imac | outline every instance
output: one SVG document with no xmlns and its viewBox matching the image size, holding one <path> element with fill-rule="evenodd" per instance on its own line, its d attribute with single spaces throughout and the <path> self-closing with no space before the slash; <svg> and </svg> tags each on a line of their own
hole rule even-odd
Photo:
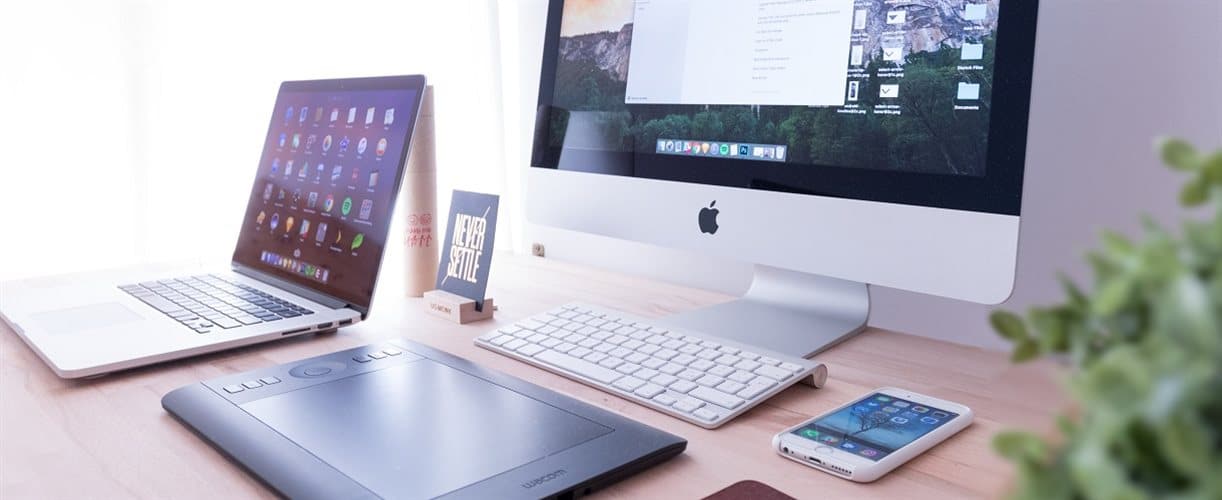
<svg viewBox="0 0 1222 500">
<path fill-rule="evenodd" d="M 734 259 L 755 264 L 754 282 L 741 299 L 661 320 L 793 356 L 810 357 L 863 329 L 870 314 L 869 285 L 885 286 L 980 303 L 1002 303 L 1012 292 L 1016 263 L 1037 10 L 1034 0 L 946 0 L 898 5 L 882 0 L 813 0 L 802 2 L 751 0 L 550 1 L 532 158 L 527 184 L 528 216 L 535 223 Z"/>
</svg>

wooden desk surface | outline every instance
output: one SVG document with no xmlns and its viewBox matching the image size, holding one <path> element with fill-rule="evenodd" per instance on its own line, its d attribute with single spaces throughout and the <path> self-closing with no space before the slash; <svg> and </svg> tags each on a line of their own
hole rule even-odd
<svg viewBox="0 0 1222 500">
<path fill-rule="evenodd" d="M 279 364 L 400 336 L 418 341 L 685 437 L 690 442 L 684 455 L 604 490 L 599 498 L 700 498 L 741 480 L 754 478 L 798 498 L 993 498 L 1006 490 L 1013 468 L 990 450 L 991 437 L 1002 428 L 1050 429 L 1052 413 L 1063 405 L 1054 370 L 1046 365 L 1011 367 L 1005 355 L 873 328 L 820 356 L 831 372 L 825 389 L 795 386 L 717 430 L 705 430 L 600 391 L 474 346 L 471 339 L 498 326 L 575 300 L 604 305 L 652 318 L 726 300 L 727 296 L 530 257 L 499 254 L 490 292 L 500 308 L 494 321 L 462 326 L 426 315 L 419 299 L 401 299 L 393 272 L 386 273 L 370 320 L 334 334 L 292 339 L 80 381 L 59 380 L 14 333 L 0 322 L 0 498 L 237 498 L 274 496 L 269 490 L 180 425 L 159 406 L 162 395 L 178 387 L 227 374 Z M 897 386 L 966 404 L 978 411 L 974 426 L 873 484 L 863 485 L 842 480 L 781 458 L 769 448 L 770 438 L 782 429 L 848 401 L 878 386 Z M 982 317 L 980 335 L 990 335 Z"/>
</svg>

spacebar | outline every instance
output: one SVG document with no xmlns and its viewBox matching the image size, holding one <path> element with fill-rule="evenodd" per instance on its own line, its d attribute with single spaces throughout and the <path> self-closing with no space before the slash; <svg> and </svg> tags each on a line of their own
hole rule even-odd
<svg viewBox="0 0 1222 500">
<path fill-rule="evenodd" d="M 544 351 L 534 356 L 535 359 L 591 379 L 603 384 L 609 384 L 621 377 L 621 373 L 603 367 L 556 351 Z"/>
</svg>

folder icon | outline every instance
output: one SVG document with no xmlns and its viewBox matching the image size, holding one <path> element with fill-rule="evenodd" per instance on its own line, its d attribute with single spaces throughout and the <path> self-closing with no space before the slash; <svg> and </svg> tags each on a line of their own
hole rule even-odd
<svg viewBox="0 0 1222 500">
<path fill-rule="evenodd" d="M 959 83 L 957 99 L 960 100 L 979 100 L 980 96 L 980 84 L 968 83 L 962 82 Z"/>
<path fill-rule="evenodd" d="M 970 43 L 964 43 L 962 47 L 961 56 L 961 60 L 981 60 L 983 57 L 984 45 L 981 43 L 974 44 Z"/>
<path fill-rule="evenodd" d="M 986 19 L 987 15 L 987 4 L 966 4 L 964 12 L 964 19 L 971 21 L 981 21 Z"/>
</svg>

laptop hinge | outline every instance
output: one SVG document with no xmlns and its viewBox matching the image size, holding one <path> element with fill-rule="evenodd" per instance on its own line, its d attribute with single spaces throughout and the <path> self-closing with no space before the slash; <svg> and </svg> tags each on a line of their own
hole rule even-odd
<svg viewBox="0 0 1222 500">
<path fill-rule="evenodd" d="M 241 264 L 236 262 L 231 262 L 231 267 L 234 272 L 297 295 L 334 309 L 347 308 L 358 311 L 364 318 L 369 308 L 356 305 L 333 296 L 325 294 L 311 288 L 291 282 Z"/>
</svg>

